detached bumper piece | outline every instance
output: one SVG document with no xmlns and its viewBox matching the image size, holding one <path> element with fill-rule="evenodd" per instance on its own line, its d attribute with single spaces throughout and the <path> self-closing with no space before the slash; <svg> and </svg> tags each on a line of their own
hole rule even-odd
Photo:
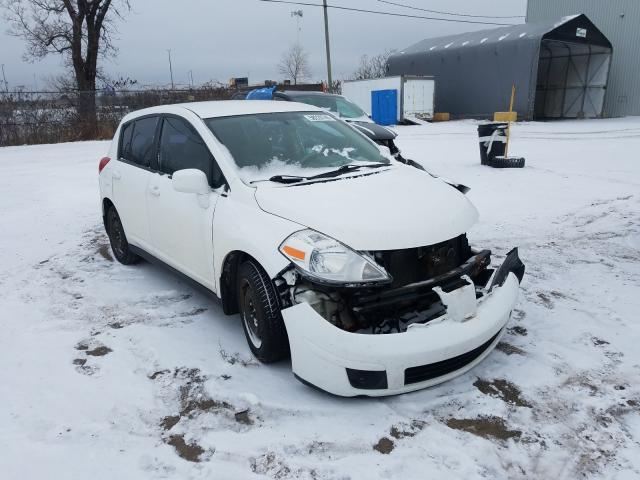
<svg viewBox="0 0 640 480">
<path fill-rule="evenodd" d="M 522 281 L 525 271 L 525 266 L 519 257 L 518 248 L 513 248 L 507 255 L 506 259 L 494 275 L 489 291 L 490 290 L 497 286 L 502 286 L 506 280 L 509 273 L 514 273 L 517 278 L 519 283 Z"/>
</svg>

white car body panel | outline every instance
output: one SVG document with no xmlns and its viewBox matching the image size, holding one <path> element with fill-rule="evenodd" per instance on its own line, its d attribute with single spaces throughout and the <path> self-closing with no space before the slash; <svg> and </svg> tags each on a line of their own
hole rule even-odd
<svg viewBox="0 0 640 480">
<path fill-rule="evenodd" d="M 440 320 L 436 319 L 423 326 L 412 328 L 403 333 L 379 335 L 350 333 L 335 327 L 315 312 L 309 304 L 302 303 L 284 310 L 283 315 L 290 341 L 293 372 L 301 379 L 325 391 L 342 396 L 379 396 L 409 392 L 441 383 L 464 373 L 483 360 L 498 343 L 500 336 L 474 361 L 455 371 L 428 381 L 408 385 L 404 384 L 405 369 L 434 363 L 466 353 L 483 344 L 503 329 L 507 323 L 518 296 L 519 282 L 514 274 L 510 273 L 505 283 L 480 300 L 476 316 L 464 322 L 453 321 L 445 317 Z M 388 388 L 381 390 L 364 390 L 353 388 L 347 377 L 346 368 L 387 372 Z"/>
<path fill-rule="evenodd" d="M 256 198 L 261 208 L 276 215 L 289 219 L 330 236 L 357 250 L 389 250 L 431 245 L 453 238 L 466 232 L 478 220 L 478 212 L 466 197 L 446 183 L 412 167 L 399 164 L 377 171 L 360 170 L 350 178 L 342 177 L 333 181 L 296 186 L 258 187 Z M 357 228 L 353 227 L 357 218 Z"/>
<path fill-rule="evenodd" d="M 152 248 L 152 244 L 149 229 L 149 223 L 147 215 L 147 195 L 151 172 L 116 159 L 109 162 L 111 176 L 113 184 L 113 200 L 125 229 L 129 242 L 144 249 Z"/>
<path fill-rule="evenodd" d="M 257 259 L 272 279 L 290 265 L 289 261 L 278 252 L 278 247 L 287 236 L 305 227 L 289 220 L 273 215 L 258 208 L 254 197 L 255 193 L 255 188 L 248 187 L 239 179 L 230 185 L 231 193 L 227 198 L 221 198 L 216 208 L 213 227 L 214 237 L 214 256 L 218 287 L 215 291 L 219 292 L 220 273 L 225 260 L 229 254 L 235 251 L 242 251 Z"/>
<path fill-rule="evenodd" d="M 204 208 L 200 205 L 196 195 L 183 193 L 175 191 L 169 176 L 151 172 L 147 192 L 147 213 L 153 249 L 159 259 L 210 289 L 215 291 L 213 259 L 213 239 L 212 223 L 219 194 L 213 192 L 209 194 L 208 207 Z"/>
</svg>

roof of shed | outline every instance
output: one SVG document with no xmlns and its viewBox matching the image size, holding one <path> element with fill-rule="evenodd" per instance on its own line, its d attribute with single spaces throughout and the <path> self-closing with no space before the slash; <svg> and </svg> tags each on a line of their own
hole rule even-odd
<svg viewBox="0 0 640 480">
<path fill-rule="evenodd" d="M 575 19 L 581 15 L 574 15 L 564 17 L 558 20 L 553 20 L 538 22 L 526 23 L 510 26 L 446 36 L 442 37 L 428 38 L 399 52 L 395 55 L 411 54 L 441 50 L 453 50 L 473 46 L 496 44 L 504 42 L 517 41 L 524 39 L 542 38 L 543 36 L 570 21 Z"/>
</svg>

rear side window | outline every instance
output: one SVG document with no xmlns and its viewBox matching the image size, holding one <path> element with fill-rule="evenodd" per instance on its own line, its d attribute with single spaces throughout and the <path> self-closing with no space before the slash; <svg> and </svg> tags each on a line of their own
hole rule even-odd
<svg viewBox="0 0 640 480">
<path fill-rule="evenodd" d="M 120 152 L 118 158 L 127 159 L 131 157 L 131 143 L 132 135 L 134 127 L 134 123 L 132 122 L 123 126 L 121 135 Z"/>
<path fill-rule="evenodd" d="M 141 166 L 149 168 L 155 156 L 155 135 L 159 117 L 147 117 L 135 121 L 130 145 L 129 155 L 126 159 Z"/>
<path fill-rule="evenodd" d="M 159 168 L 161 172 L 171 175 L 177 170 L 186 169 L 197 169 L 202 171 L 206 174 L 210 184 L 214 189 L 223 185 L 225 181 L 221 171 L 207 146 L 191 124 L 185 120 L 175 117 L 165 117 L 160 138 L 160 163 Z"/>
</svg>

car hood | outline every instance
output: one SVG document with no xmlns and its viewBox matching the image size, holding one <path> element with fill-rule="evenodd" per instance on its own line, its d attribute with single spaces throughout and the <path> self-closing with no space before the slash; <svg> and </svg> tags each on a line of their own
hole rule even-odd
<svg viewBox="0 0 640 480">
<path fill-rule="evenodd" d="M 346 122 L 359 130 L 370 138 L 375 141 L 386 140 L 393 140 L 397 135 L 395 132 L 385 127 L 372 122 L 362 121 L 357 121 L 349 120 Z"/>
<path fill-rule="evenodd" d="M 431 177 L 428 173 L 403 165 L 393 165 L 383 170 L 371 171 L 364 170 L 352 175 L 334 178 L 329 181 L 275 187 L 271 184 L 257 187 L 255 195 L 257 203 L 263 210 L 326 234 L 357 250 L 392 250 L 431 245 L 454 238 L 466 232 L 478 219 L 478 211 L 463 194 L 440 179 Z"/>
</svg>

